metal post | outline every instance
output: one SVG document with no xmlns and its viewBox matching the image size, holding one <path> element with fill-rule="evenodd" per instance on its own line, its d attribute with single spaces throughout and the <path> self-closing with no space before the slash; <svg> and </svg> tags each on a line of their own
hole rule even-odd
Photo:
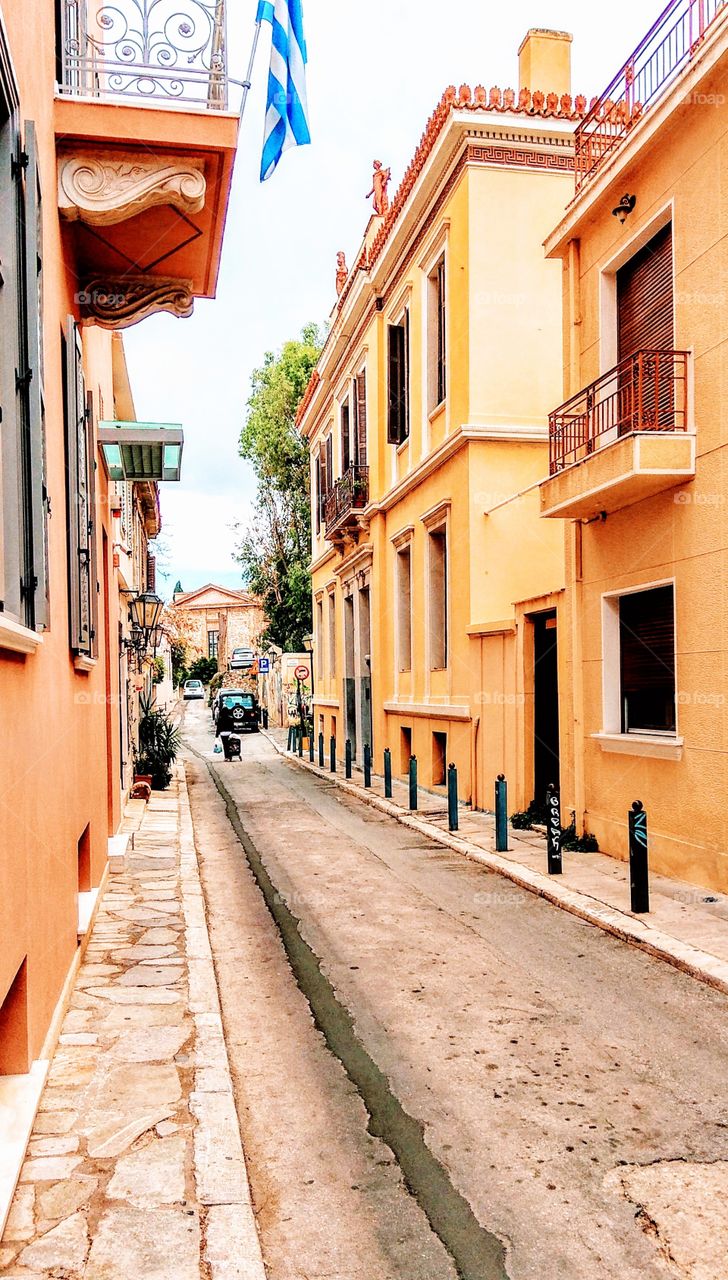
<svg viewBox="0 0 728 1280">
<path fill-rule="evenodd" d="M 303 725 L 301 724 L 298 729 L 298 753 L 300 759 L 303 755 L 303 740 L 304 734 Z"/>
<path fill-rule="evenodd" d="M 495 783 L 495 847 L 497 852 L 504 852 L 508 850 L 507 803 L 507 784 L 504 774 L 499 774 Z"/>
<path fill-rule="evenodd" d="M 292 751 L 293 734 L 293 726 L 289 726 L 288 733 L 287 747 L 287 751 Z"/>
<path fill-rule="evenodd" d="M 409 809 L 416 812 L 418 806 L 417 773 L 417 760 L 416 756 L 411 756 L 409 763 Z"/>
<path fill-rule="evenodd" d="M 647 816 L 641 801 L 635 800 L 628 815 L 631 906 L 632 913 L 649 913 L 648 841 L 647 836 Z"/>
<path fill-rule="evenodd" d="M 450 763 L 448 767 L 447 776 L 448 810 L 448 823 L 450 831 L 457 831 L 459 826 L 458 807 L 458 793 L 457 770 L 454 763 Z"/>
<path fill-rule="evenodd" d="M 323 732 L 319 732 L 318 739 L 318 763 L 320 768 L 324 769 L 324 736 Z"/>
<path fill-rule="evenodd" d="M 330 773 L 336 773 L 336 738 L 332 735 L 330 739 Z"/>
<path fill-rule="evenodd" d="M 547 814 L 547 861 L 549 874 L 562 874 L 560 803 L 558 789 L 551 783 L 547 790 L 546 800 Z"/>
<path fill-rule="evenodd" d="M 351 740 L 347 737 L 345 744 L 345 775 L 346 779 L 351 779 L 352 775 L 352 747 Z"/>
<path fill-rule="evenodd" d="M 363 750 L 364 782 L 365 788 L 371 788 L 371 748 L 369 744 L 365 744 Z"/>
<path fill-rule="evenodd" d="M 314 744 L 313 725 L 311 725 L 309 729 L 308 735 L 309 753 L 309 762 L 312 763 L 314 762 Z"/>
<path fill-rule="evenodd" d="M 269 712 L 267 708 L 263 708 L 263 727 L 266 731 L 269 726 Z"/>
<path fill-rule="evenodd" d="M 386 798 L 391 798 L 393 793 L 392 790 L 392 773 L 391 752 L 389 748 L 384 749 L 384 793 Z"/>
</svg>

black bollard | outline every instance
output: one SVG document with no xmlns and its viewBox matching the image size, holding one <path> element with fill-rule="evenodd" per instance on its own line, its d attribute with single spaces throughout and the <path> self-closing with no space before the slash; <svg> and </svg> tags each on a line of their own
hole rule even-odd
<svg viewBox="0 0 728 1280">
<path fill-rule="evenodd" d="M 336 738 L 332 735 L 330 739 L 330 773 L 336 773 Z"/>
<path fill-rule="evenodd" d="M 365 744 L 363 750 L 363 761 L 364 783 L 365 788 L 371 788 L 371 748 L 369 744 Z"/>
<path fill-rule="evenodd" d="M 648 851 L 647 828 L 647 816 L 641 801 L 635 800 L 628 815 L 631 906 L 632 913 L 649 913 L 649 901 Z"/>
<path fill-rule="evenodd" d="M 267 708 L 263 708 L 262 716 L 263 722 L 263 727 L 266 731 L 269 726 L 269 712 Z"/>
<path fill-rule="evenodd" d="M 547 816 L 547 861 L 549 874 L 561 874 L 563 869 L 562 864 L 561 840 L 560 805 L 558 789 L 551 783 L 547 790 L 546 800 Z"/>
<path fill-rule="evenodd" d="M 299 758 L 303 758 L 303 739 L 304 735 L 303 724 L 298 729 L 298 752 Z"/>
<path fill-rule="evenodd" d="M 458 807 L 458 793 L 457 770 L 455 764 L 451 763 L 448 767 L 447 776 L 448 810 L 448 822 L 450 831 L 457 831 L 459 826 Z"/>
<path fill-rule="evenodd" d="M 499 774 L 495 783 L 495 847 L 497 852 L 504 852 L 508 850 L 507 800 L 507 784 L 504 774 Z"/>
<path fill-rule="evenodd" d="M 312 763 L 314 762 L 314 744 L 313 725 L 311 725 L 309 729 L 308 735 L 309 753 L 309 762 Z"/>
<path fill-rule="evenodd" d="M 324 769 L 324 735 L 321 731 L 318 736 L 318 763 L 320 768 Z"/>
<path fill-rule="evenodd" d="M 417 760 L 416 756 L 411 756 L 409 763 L 409 809 L 416 812 L 418 805 L 417 768 Z"/>
<path fill-rule="evenodd" d="M 288 733 L 287 750 L 292 751 L 294 728 L 293 730 L 293 726 L 289 726 Z"/>
<path fill-rule="evenodd" d="M 345 775 L 346 779 L 351 779 L 352 775 L 352 747 L 351 740 L 347 737 L 345 744 Z"/>
<path fill-rule="evenodd" d="M 392 773 L 391 752 L 389 748 L 384 749 L 384 790 L 385 798 L 392 798 Z"/>
</svg>

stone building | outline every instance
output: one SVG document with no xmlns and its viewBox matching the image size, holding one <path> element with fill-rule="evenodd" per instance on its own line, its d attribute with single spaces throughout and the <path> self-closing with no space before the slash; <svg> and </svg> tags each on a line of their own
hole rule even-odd
<svg viewBox="0 0 728 1280">
<path fill-rule="evenodd" d="M 191 592 L 175 591 L 168 613 L 176 634 L 184 638 L 188 645 L 188 664 L 196 658 L 203 657 L 217 659 L 219 670 L 226 670 L 234 647 L 248 647 L 257 653 L 266 622 L 265 616 L 257 598 L 248 592 L 209 583 Z"/>
</svg>

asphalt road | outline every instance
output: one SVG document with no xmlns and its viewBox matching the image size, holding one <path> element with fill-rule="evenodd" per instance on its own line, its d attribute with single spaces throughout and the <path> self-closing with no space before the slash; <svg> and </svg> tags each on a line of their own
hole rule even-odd
<svg viewBox="0 0 728 1280">
<path fill-rule="evenodd" d="M 189 703 L 184 716 L 188 780 L 228 1048 L 269 1280 L 593 1280 L 725 1279 L 728 1218 L 727 998 L 429 841 L 278 755 L 263 734 L 243 738 L 243 762 L 228 764 L 215 755 L 208 708 Z"/>
</svg>

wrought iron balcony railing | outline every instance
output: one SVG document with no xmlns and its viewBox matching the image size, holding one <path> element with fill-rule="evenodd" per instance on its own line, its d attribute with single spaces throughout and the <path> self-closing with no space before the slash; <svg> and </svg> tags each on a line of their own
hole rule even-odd
<svg viewBox="0 0 728 1280">
<path fill-rule="evenodd" d="M 337 480 L 326 498 L 324 512 L 327 539 L 336 531 L 341 531 L 350 518 L 367 506 L 369 489 L 369 467 L 353 463 L 341 478 Z"/>
<path fill-rule="evenodd" d="M 728 0 L 670 0 L 663 12 L 601 96 L 595 101 L 575 132 L 575 162 L 577 191 L 624 139 L 649 107 L 657 101 L 688 64 L 703 41 L 709 28 L 722 12 L 728 12 Z"/>
<path fill-rule="evenodd" d="M 140 99 L 162 105 L 182 105 L 203 110 L 226 110 L 228 105 L 228 82 L 226 40 L 226 0 L 60 0 L 59 63 L 60 93 L 83 98 Z"/>
<path fill-rule="evenodd" d="M 552 475 L 587 457 L 600 447 L 628 434 L 639 431 L 673 432 L 687 429 L 687 402 L 688 388 L 687 371 L 688 353 L 683 351 L 659 350 L 642 350 L 636 352 L 572 397 L 549 415 L 550 471 Z"/>
</svg>

